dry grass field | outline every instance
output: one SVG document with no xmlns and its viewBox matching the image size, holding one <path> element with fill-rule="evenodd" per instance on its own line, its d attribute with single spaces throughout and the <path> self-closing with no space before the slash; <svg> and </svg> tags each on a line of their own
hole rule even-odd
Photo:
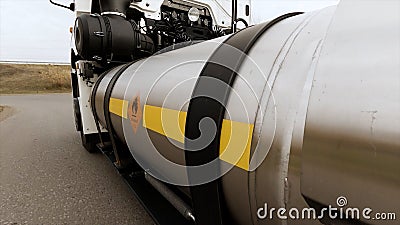
<svg viewBox="0 0 400 225">
<path fill-rule="evenodd" d="M 45 93 L 55 93 L 70 92 L 70 66 L 50 65 L 43 65 L 21 64 L 0 64 L 0 94 L 22 94 Z"/>
</svg>

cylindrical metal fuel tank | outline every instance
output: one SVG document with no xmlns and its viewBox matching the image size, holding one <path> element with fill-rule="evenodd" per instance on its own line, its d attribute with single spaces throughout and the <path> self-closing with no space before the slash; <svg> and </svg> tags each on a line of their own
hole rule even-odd
<svg viewBox="0 0 400 225">
<path fill-rule="evenodd" d="M 303 208 L 319 209 L 331 206 L 338 208 L 354 207 L 362 210 L 368 207 L 375 212 L 393 212 L 400 216 L 400 120 L 400 2 L 388 1 L 382 4 L 377 1 L 367 1 L 357 5 L 352 1 L 343 1 L 340 5 L 305 14 L 289 14 L 267 23 L 254 26 L 232 35 L 157 55 L 112 69 L 101 76 L 94 89 L 92 103 L 95 116 L 101 124 L 128 146 L 131 154 L 144 170 L 161 181 L 178 186 L 187 186 L 190 191 L 182 190 L 192 199 L 197 224 L 346 224 L 346 220 L 340 220 L 324 215 L 319 218 L 301 218 Z M 361 216 L 351 221 L 370 224 L 383 224 L 389 222 Z M 300 211 L 299 218 L 290 214 L 294 209 Z M 338 200 L 347 200 L 345 204 Z"/>
</svg>

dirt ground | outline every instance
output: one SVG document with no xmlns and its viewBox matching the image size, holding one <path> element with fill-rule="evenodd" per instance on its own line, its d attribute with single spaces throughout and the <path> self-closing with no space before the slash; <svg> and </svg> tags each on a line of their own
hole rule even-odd
<svg viewBox="0 0 400 225">
<path fill-rule="evenodd" d="M 15 110 L 12 108 L 8 106 L 4 106 L 0 105 L 0 122 L 1 122 L 14 114 Z"/>
<path fill-rule="evenodd" d="M 45 93 L 59 93 L 70 92 L 70 66 L 52 65 L 43 65 L 21 64 L 0 64 L 0 94 L 22 94 Z"/>
</svg>

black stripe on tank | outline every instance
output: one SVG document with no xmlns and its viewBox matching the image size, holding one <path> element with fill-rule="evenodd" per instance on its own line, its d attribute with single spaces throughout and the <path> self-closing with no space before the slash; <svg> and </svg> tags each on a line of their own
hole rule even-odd
<svg viewBox="0 0 400 225">
<path fill-rule="evenodd" d="M 113 150 L 116 160 L 116 165 L 117 167 L 121 167 L 120 163 L 121 161 L 120 154 L 118 151 L 117 144 L 115 138 L 114 130 L 111 121 L 111 114 L 109 110 L 110 100 L 112 92 L 117 81 L 124 71 L 134 63 L 136 61 L 123 65 L 115 74 L 114 74 L 107 87 L 104 98 L 104 112 L 106 127 L 108 131 Z"/>
<path fill-rule="evenodd" d="M 225 107 L 228 101 L 232 87 L 238 74 L 237 73 L 246 56 L 260 37 L 269 29 L 279 22 L 287 18 L 301 14 L 296 12 L 283 15 L 265 24 L 256 25 L 243 30 L 229 37 L 212 55 L 204 67 L 198 79 L 192 95 L 188 110 L 185 131 L 185 155 L 186 165 L 193 167 L 208 164 L 219 157 L 220 141 L 221 129 L 226 110 Z M 190 187 L 192 202 L 197 225 L 218 225 L 227 224 L 223 219 L 223 203 L 219 179 L 205 184 Z M 199 145 L 195 140 L 199 138 L 201 134 L 199 127 L 200 121 L 206 118 L 211 118 L 214 122 L 217 128 L 215 137 L 210 144 L 198 151 Z M 188 169 L 189 183 L 195 181 L 199 174 L 192 174 Z M 215 167 L 214 174 L 220 174 L 219 168 Z M 217 81 L 218 78 L 218 82 L 208 82 L 211 80 Z M 221 86 L 222 81 L 225 85 Z"/>
</svg>

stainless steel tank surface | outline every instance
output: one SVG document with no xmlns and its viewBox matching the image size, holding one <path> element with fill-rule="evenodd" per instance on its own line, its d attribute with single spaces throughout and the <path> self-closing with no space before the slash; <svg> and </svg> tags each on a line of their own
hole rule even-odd
<svg viewBox="0 0 400 225">
<path fill-rule="evenodd" d="M 95 107 L 100 123 L 105 125 L 104 104 L 107 87 L 116 74 L 120 73 L 112 90 L 108 110 L 111 115 L 111 123 L 117 137 L 126 144 L 137 162 L 151 175 L 165 182 L 179 186 L 199 185 L 218 179 L 228 215 L 238 224 L 322 224 L 319 220 L 303 220 L 271 218 L 263 219 L 257 213 L 262 207 L 291 209 L 296 208 L 336 206 L 339 197 L 344 197 L 348 202 L 347 206 L 362 208 L 370 207 L 377 212 L 394 212 L 400 215 L 400 2 L 393 1 L 342 1 L 339 5 L 287 18 L 275 24 L 257 38 L 248 53 L 242 53 L 240 65 L 235 68 L 236 78 L 230 86 L 218 79 L 210 77 L 198 79 L 211 58 L 225 45 L 226 51 L 216 64 L 224 64 L 235 58 L 238 50 L 225 43 L 234 36 L 246 31 L 153 56 L 133 63 L 121 71 L 122 65 L 110 71 L 100 80 L 99 87 L 94 91 Z M 214 124 L 212 119 L 203 118 L 198 126 L 201 141 L 198 149 L 187 149 L 186 129 L 191 108 L 190 104 L 193 98 L 206 96 L 216 98 L 218 91 L 227 89 L 229 97 L 218 99 L 225 109 L 221 127 Z M 218 157 L 211 162 L 188 169 L 185 152 L 200 150 L 212 142 L 216 133 L 219 138 Z M 388 221 L 360 219 L 363 223 L 382 224 Z M 199 84 L 207 88 L 197 96 L 192 96 Z M 205 102 L 202 110 L 211 110 Z M 187 173 L 198 174 L 193 180 Z M 246 42 L 245 34 L 242 41 Z"/>
</svg>

